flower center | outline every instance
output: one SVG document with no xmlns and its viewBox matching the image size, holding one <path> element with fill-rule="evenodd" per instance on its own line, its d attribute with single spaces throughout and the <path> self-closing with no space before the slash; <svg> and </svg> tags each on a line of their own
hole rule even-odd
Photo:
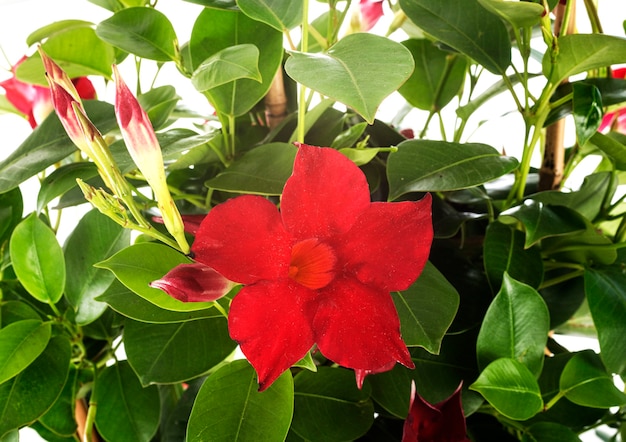
<svg viewBox="0 0 626 442">
<path fill-rule="evenodd" d="M 295 244 L 292 249 L 291 258 L 289 269 L 289 277 L 304 286 L 311 289 L 319 289 L 324 287 L 331 282 L 335 274 L 334 270 L 337 259 L 331 247 L 315 238 L 311 238 Z"/>
</svg>

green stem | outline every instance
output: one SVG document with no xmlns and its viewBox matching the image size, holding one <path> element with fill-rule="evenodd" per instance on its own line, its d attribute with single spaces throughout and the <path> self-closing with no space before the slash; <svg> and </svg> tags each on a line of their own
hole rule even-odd
<svg viewBox="0 0 626 442">
<path fill-rule="evenodd" d="M 297 141 L 303 144 L 305 135 L 305 116 L 307 108 L 306 103 L 307 88 L 303 84 L 298 84 L 299 90 L 298 108 L 297 129 Z M 302 52 L 307 52 L 308 48 L 308 43 L 309 29 L 308 18 L 309 0 L 303 0 L 302 25 L 302 34 L 300 48 Z"/>
<path fill-rule="evenodd" d="M 584 275 L 585 271 L 584 268 L 580 270 L 573 271 L 563 275 L 559 276 L 543 282 L 538 289 L 543 289 L 554 286 L 567 281 L 578 277 Z"/>
</svg>

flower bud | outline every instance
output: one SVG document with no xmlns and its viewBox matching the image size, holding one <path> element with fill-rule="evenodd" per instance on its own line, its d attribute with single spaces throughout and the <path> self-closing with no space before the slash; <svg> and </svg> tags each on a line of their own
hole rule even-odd
<svg viewBox="0 0 626 442">
<path fill-rule="evenodd" d="M 235 284 L 224 277 L 212 268 L 200 263 L 192 263 L 188 264 L 181 264 L 175 267 L 162 278 L 150 283 L 150 287 L 159 288 L 174 298 L 184 302 L 206 302 L 215 301 L 225 295 L 233 288 Z"/>
</svg>

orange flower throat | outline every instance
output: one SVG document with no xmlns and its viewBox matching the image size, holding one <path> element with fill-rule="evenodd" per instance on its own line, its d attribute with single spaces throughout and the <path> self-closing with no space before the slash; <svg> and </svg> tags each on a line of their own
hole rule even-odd
<svg viewBox="0 0 626 442">
<path fill-rule="evenodd" d="M 295 244 L 292 249 L 289 271 L 289 277 L 300 284 L 313 290 L 323 288 L 331 282 L 335 274 L 335 267 L 337 259 L 332 248 L 326 244 L 321 242 L 316 238 L 311 238 Z"/>
</svg>

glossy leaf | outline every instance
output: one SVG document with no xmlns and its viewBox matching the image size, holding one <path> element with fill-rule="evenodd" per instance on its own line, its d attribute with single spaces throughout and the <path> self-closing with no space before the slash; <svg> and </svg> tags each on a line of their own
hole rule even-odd
<svg viewBox="0 0 626 442">
<path fill-rule="evenodd" d="M 192 69 L 196 69 L 209 57 L 226 48 L 242 44 L 252 44 L 257 46 L 259 50 L 259 66 L 262 82 L 250 79 L 243 78 L 212 89 L 205 93 L 211 103 L 219 113 L 236 116 L 246 113 L 266 94 L 283 59 L 283 46 L 282 33 L 264 24 L 249 18 L 242 11 L 227 9 L 205 8 L 198 17 L 193 28 L 189 44 L 189 50 L 191 55 Z M 219 22 L 219 26 L 214 25 Z"/>
<path fill-rule="evenodd" d="M 564 261 L 579 263 L 585 266 L 588 266 L 596 264 L 609 265 L 613 264 L 617 258 L 617 252 L 611 240 L 607 237 L 589 221 L 585 220 L 586 226 L 585 231 L 545 238 L 542 242 L 543 253 L 553 259 Z"/>
<path fill-rule="evenodd" d="M 41 321 L 41 316 L 28 304 L 24 302 L 15 300 L 17 301 L 4 301 L 0 306 L 0 324 L 3 328 L 12 323 L 24 320 L 37 320 Z"/>
<path fill-rule="evenodd" d="M 552 206 L 531 200 L 526 200 L 521 205 L 505 211 L 500 214 L 499 221 L 506 223 L 510 223 L 522 222 L 526 232 L 525 247 L 528 248 L 542 239 L 555 236 L 564 235 L 585 230 L 586 226 L 585 220 L 573 210 L 563 206 Z"/>
<path fill-rule="evenodd" d="M 77 324 L 86 325 L 99 317 L 108 306 L 104 303 L 95 299 L 107 290 L 115 278 L 111 272 L 94 267 L 95 264 L 108 258 L 130 244 L 130 230 L 124 228 L 109 218 L 103 215 L 96 209 L 91 209 L 80 221 L 65 243 L 65 262 L 67 271 L 72 277 L 67 280 L 65 293 L 68 300 L 75 310 Z"/>
<path fill-rule="evenodd" d="M 544 74 L 553 84 L 557 84 L 573 75 L 594 69 L 626 62 L 626 40 L 619 37 L 601 34 L 570 34 L 558 39 L 558 52 L 554 59 L 550 51 L 546 51 L 542 63 L 542 70 Z"/>
<path fill-rule="evenodd" d="M 138 243 L 122 250 L 106 260 L 97 264 L 96 267 L 110 270 L 128 288 L 146 300 L 164 309 L 181 312 L 186 312 L 205 309 L 211 307 L 213 303 L 184 303 L 171 297 L 161 290 L 150 287 L 149 283 L 161 278 L 176 265 L 191 262 L 188 258 L 171 248 L 157 243 Z"/>
<path fill-rule="evenodd" d="M 509 358 L 521 363 L 528 368 L 531 373 L 538 376 L 543 365 L 544 351 L 547 341 L 550 322 L 548 310 L 541 296 L 531 287 L 515 280 L 505 273 L 503 278 L 502 287 L 492 302 L 487 311 L 479 332 L 476 348 L 479 367 L 484 368 L 494 361 L 501 358 Z"/>
<path fill-rule="evenodd" d="M 81 20 L 59 20 L 44 26 L 30 33 L 26 40 L 26 45 L 31 46 L 57 34 L 65 32 L 73 28 L 93 27 L 93 23 Z"/>
<path fill-rule="evenodd" d="M 409 77 L 414 67 L 413 59 L 409 51 L 403 46 L 386 38 L 366 33 L 356 33 L 344 37 L 323 54 L 315 54 L 299 52 L 291 52 L 284 68 L 290 77 L 309 88 L 351 107 L 362 116 L 371 125 L 375 118 L 376 112 L 383 99 L 399 88 Z"/>
<path fill-rule="evenodd" d="M 432 353 L 438 353 L 440 348 L 443 337 L 455 316 L 459 305 L 459 295 L 455 289 L 431 263 L 427 263 L 418 279 L 408 290 L 401 292 L 393 292 L 392 297 L 400 318 L 402 337 L 407 346 L 420 346 Z"/>
<path fill-rule="evenodd" d="M 294 413 L 292 425 L 292 430 L 306 440 L 326 440 L 331 441 L 354 440 L 365 434 L 373 423 L 374 413 L 373 403 L 369 398 L 370 393 L 367 384 L 360 391 L 355 384 L 353 372 L 340 368 L 319 367 L 317 373 L 302 371 L 294 379 Z"/>
<path fill-rule="evenodd" d="M 252 44 L 242 44 L 223 49 L 202 62 L 194 72 L 191 79 L 193 85 L 198 91 L 203 92 L 239 79 L 249 79 L 261 82 L 262 80 L 261 74 L 258 68 L 259 52 L 258 48 Z"/>
<path fill-rule="evenodd" d="M 398 144 L 398 151 L 390 155 L 388 161 L 387 174 L 390 187 L 390 200 L 394 200 L 406 193 L 412 192 L 445 191 L 467 188 L 482 184 L 514 170 L 518 164 L 517 159 L 503 156 L 490 146 L 483 144 L 472 143 L 464 144 L 425 140 L 409 140 Z"/>
<path fill-rule="evenodd" d="M 459 92 L 464 83 L 468 63 L 465 57 L 451 54 L 437 47 L 432 41 L 425 39 L 412 39 L 401 42 L 411 53 L 415 62 L 415 69 L 409 78 L 397 91 L 412 105 L 420 109 L 438 111 L 447 105 Z"/>
<path fill-rule="evenodd" d="M 590 310 L 598 336 L 601 351 L 600 355 L 604 363 L 611 373 L 618 373 L 622 377 L 626 376 L 626 338 L 626 323 L 624 319 L 626 315 L 626 277 L 621 269 L 624 262 L 624 255 L 622 252 L 620 262 L 613 266 L 597 269 L 587 269 L 584 276 L 585 292 Z"/>
<path fill-rule="evenodd" d="M 20 222 L 22 218 L 23 208 L 23 201 L 22 194 L 19 188 L 16 187 L 9 191 L 4 193 L 0 193 L 0 247 L 9 239 L 13 230 Z"/>
<path fill-rule="evenodd" d="M 618 170 L 626 170 L 626 146 L 619 141 L 607 135 L 598 132 L 589 138 L 589 142 L 600 150 L 608 157 Z"/>
<path fill-rule="evenodd" d="M 109 18 L 99 23 L 96 29 L 96 33 L 100 39 L 125 51 L 147 59 L 165 62 L 178 59 L 177 37 L 174 29 L 168 18 L 163 13 L 153 8 L 137 7 L 122 9 Z"/>
<path fill-rule="evenodd" d="M 20 282 L 29 293 L 37 300 L 44 303 L 54 303 L 58 302 L 64 291 L 66 279 L 66 269 L 64 263 L 63 252 L 55 235 L 50 228 L 33 213 L 15 228 L 10 243 L 10 254 L 14 270 Z"/>
<path fill-rule="evenodd" d="M 156 386 L 142 387 L 127 361 L 121 361 L 106 368 L 99 374 L 93 394 L 93 399 L 98 405 L 95 423 L 99 433 L 107 440 L 113 440 L 121 442 L 135 442 L 150 441 L 158 429 L 160 412 L 159 405 L 159 394 Z"/>
<path fill-rule="evenodd" d="M 0 194 L 12 189 L 24 181 L 50 166 L 60 161 L 72 153 L 77 149 L 70 140 L 57 117 L 53 114 L 44 120 L 23 143 L 0 163 Z M 91 121 L 105 134 L 117 126 L 112 105 L 97 101 L 86 101 L 85 107 Z"/>
<path fill-rule="evenodd" d="M 222 318 L 204 319 L 173 324 L 150 324 L 133 321 L 125 321 L 124 343 L 128 360 L 144 386 L 156 383 L 172 383 L 185 381 L 203 374 L 223 360 L 235 350 L 236 343 L 229 338 L 226 319 Z"/>
<path fill-rule="evenodd" d="M 49 322 L 43 323 L 40 320 L 31 319 L 15 322 L 6 326 L 0 330 L 0 384 L 6 381 L 20 373 L 34 361 L 45 349 L 49 341 L 51 334 L 51 327 Z"/>
<path fill-rule="evenodd" d="M 265 23 L 270 26 L 281 32 L 289 30 L 299 25 L 302 18 L 303 4 L 301 0 L 237 0 L 237 5 L 246 15 L 255 20 Z"/>
<path fill-rule="evenodd" d="M 50 408 L 61 392 L 68 376 L 70 360 L 70 344 L 68 338 L 61 336 L 56 336 L 51 339 L 43 352 L 23 371 L 15 377 L 5 382 L 0 385 L 0 436 L 11 430 L 19 428 L 36 420 Z"/>
<path fill-rule="evenodd" d="M 477 0 L 400 0 L 400 6 L 411 21 L 425 32 L 449 46 L 473 59 L 494 74 L 503 74 L 511 62 L 511 44 L 505 25 L 500 19 L 483 8 Z"/>
<path fill-rule="evenodd" d="M 81 179 L 85 181 L 98 175 L 97 168 L 94 163 L 88 162 L 79 162 L 64 165 L 55 170 L 43 179 L 41 185 L 37 198 L 37 211 L 41 212 L 45 206 L 51 202 L 55 198 L 60 196 L 69 190 L 77 186 L 76 179 Z"/>
<path fill-rule="evenodd" d="M 42 416 L 38 420 L 43 426 L 58 435 L 65 437 L 71 437 L 76 433 L 77 427 L 75 412 L 75 404 L 78 385 L 78 380 L 79 370 L 70 364 L 70 370 L 64 387 L 60 395 L 50 409 Z"/>
<path fill-rule="evenodd" d="M 500 413 L 513 420 L 526 420 L 538 413 L 543 407 L 542 397 L 536 379 L 526 366 L 513 359 L 501 358 L 490 363 L 481 373 L 477 380 L 469 388 L 482 394 L 489 403 Z"/>
<path fill-rule="evenodd" d="M 561 375 L 559 384 L 561 393 L 568 399 L 577 404 L 589 407 L 602 408 L 608 408 L 614 406 L 621 406 L 626 404 L 626 395 L 616 388 L 612 378 L 607 372 L 600 359 L 600 357 L 591 350 L 585 350 L 574 355 L 566 364 Z"/>
<path fill-rule="evenodd" d="M 582 83 L 573 85 L 573 113 L 575 125 L 577 141 L 582 146 L 595 134 L 601 123 L 603 114 L 602 103 L 602 98 L 599 91 L 595 86 Z"/>
<path fill-rule="evenodd" d="M 502 0 L 478 0 L 481 5 L 486 9 L 509 23 L 515 28 L 531 27 L 539 23 L 544 12 L 544 8 L 542 5 L 530 2 L 513 2 Z"/>
<path fill-rule="evenodd" d="M 295 156 L 297 148 L 291 144 L 283 143 L 272 143 L 253 148 L 223 172 L 206 182 L 207 187 L 230 192 L 269 195 L 280 195 L 286 181 L 292 173 Z"/>
<path fill-rule="evenodd" d="M 176 89 L 170 85 L 161 86 L 153 88 L 148 91 L 137 96 L 137 99 L 141 106 L 146 111 L 155 131 L 166 125 L 167 125 L 172 113 L 181 97 L 176 94 Z"/>
<path fill-rule="evenodd" d="M 522 437 L 521 442 L 580 442 L 580 439 L 576 433 L 566 426 L 550 422 L 539 422 L 533 424 L 527 428 Z"/>
<path fill-rule="evenodd" d="M 294 408 L 293 380 L 290 371 L 285 372 L 269 387 L 259 394 L 255 371 L 245 360 L 237 360 L 223 366 L 209 377 L 202 386 L 195 401 L 189 420 L 187 435 L 188 440 L 256 441 L 264 441 L 285 440 L 291 421 Z"/>
<path fill-rule="evenodd" d="M 513 279 L 535 288 L 539 287 L 543 277 L 543 264 L 540 249 L 536 247 L 524 248 L 524 234 L 518 230 L 498 222 L 489 223 L 485 237 L 483 259 L 486 273 L 493 292 L 497 292 L 501 286 L 504 273 L 508 273 Z"/>
</svg>

